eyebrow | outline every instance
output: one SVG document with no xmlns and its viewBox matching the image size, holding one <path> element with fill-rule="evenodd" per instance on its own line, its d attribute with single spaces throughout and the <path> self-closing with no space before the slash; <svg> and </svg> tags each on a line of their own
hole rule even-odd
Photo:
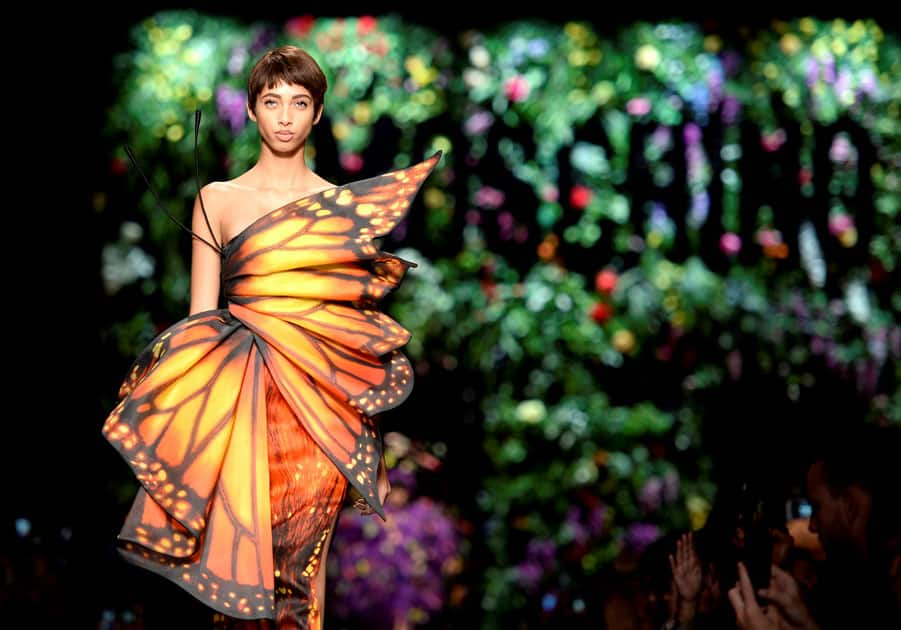
<svg viewBox="0 0 901 630">
<path fill-rule="evenodd" d="M 270 97 L 281 99 L 281 95 L 277 94 L 273 92 L 268 92 L 261 95 L 261 98 L 265 98 Z M 307 98 L 312 100 L 312 97 L 308 94 L 296 94 L 291 96 L 291 99 Z"/>
</svg>

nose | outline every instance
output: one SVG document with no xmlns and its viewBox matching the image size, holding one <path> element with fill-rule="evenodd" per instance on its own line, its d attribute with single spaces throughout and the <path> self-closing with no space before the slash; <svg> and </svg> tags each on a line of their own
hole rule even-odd
<svg viewBox="0 0 901 630">
<path fill-rule="evenodd" d="M 279 120 L 279 125 L 287 127 L 291 125 L 292 121 L 290 115 L 290 106 L 282 108 L 280 113 Z"/>
</svg>

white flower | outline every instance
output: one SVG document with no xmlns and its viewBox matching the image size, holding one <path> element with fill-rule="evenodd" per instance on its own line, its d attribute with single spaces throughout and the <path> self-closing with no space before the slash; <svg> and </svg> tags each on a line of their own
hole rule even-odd
<svg viewBox="0 0 901 630">
<path fill-rule="evenodd" d="M 799 247 L 802 264 L 812 285 L 816 287 L 823 287 L 825 283 L 826 271 L 826 266 L 816 234 L 815 230 L 809 221 L 805 221 L 801 226 L 799 234 Z"/>
</svg>

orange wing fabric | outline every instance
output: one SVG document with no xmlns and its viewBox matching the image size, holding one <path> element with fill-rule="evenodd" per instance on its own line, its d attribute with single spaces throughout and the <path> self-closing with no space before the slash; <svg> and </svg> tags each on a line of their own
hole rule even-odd
<svg viewBox="0 0 901 630">
<path fill-rule="evenodd" d="M 229 308 L 196 314 L 173 325 L 154 340 L 136 360 L 119 392 L 121 401 L 106 420 L 102 432 L 127 461 L 142 485 L 120 535 L 121 549 L 127 559 L 171 579 L 216 610 L 238 618 L 273 617 L 273 561 L 268 468 L 266 385 L 274 386 L 313 441 L 384 519 L 375 486 L 381 447 L 372 417 L 403 402 L 413 387 L 412 369 L 400 351 L 410 334 L 376 307 L 378 301 L 399 285 L 410 263 L 378 250 L 372 240 L 390 232 L 406 214 L 422 183 L 440 159 L 440 153 L 414 166 L 311 195 L 262 216 L 224 247 L 223 284 Z"/>
</svg>

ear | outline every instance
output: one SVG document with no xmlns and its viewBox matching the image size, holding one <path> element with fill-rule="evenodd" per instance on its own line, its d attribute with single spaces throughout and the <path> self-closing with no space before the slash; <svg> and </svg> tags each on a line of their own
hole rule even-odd
<svg viewBox="0 0 901 630">
<path fill-rule="evenodd" d="M 248 116 L 253 122 L 257 122 L 257 119 L 252 108 L 251 107 L 249 102 L 247 102 L 246 105 L 246 109 Z"/>
<path fill-rule="evenodd" d="M 855 528 L 859 528 L 863 531 L 868 523 L 872 506 L 872 500 L 869 494 L 862 488 L 858 485 L 852 485 L 842 491 L 841 502 L 844 513 L 848 523 Z"/>
<path fill-rule="evenodd" d="M 312 124 L 315 125 L 319 122 L 320 119 L 324 109 L 324 104 L 319 104 L 317 112 Z"/>
</svg>

